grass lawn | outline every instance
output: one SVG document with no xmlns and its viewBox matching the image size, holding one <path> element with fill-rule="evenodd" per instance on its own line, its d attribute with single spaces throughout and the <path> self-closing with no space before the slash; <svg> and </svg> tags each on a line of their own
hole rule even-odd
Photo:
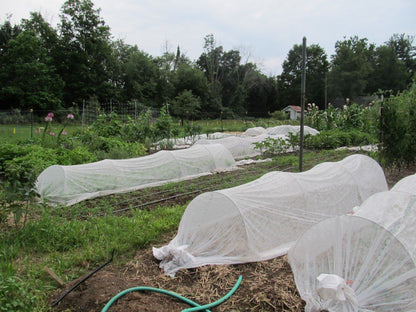
<svg viewBox="0 0 416 312">
<path fill-rule="evenodd" d="M 41 139 L 42 135 L 41 133 L 45 126 L 45 124 L 34 124 L 33 127 L 30 125 L 22 125 L 0 125 L 0 143 L 16 143 L 20 141 L 29 140 L 32 138 L 35 139 Z M 81 126 L 73 125 L 66 125 L 65 130 L 70 134 L 81 128 Z M 62 126 L 58 124 L 53 124 L 51 130 L 57 134 L 62 128 Z"/>
</svg>

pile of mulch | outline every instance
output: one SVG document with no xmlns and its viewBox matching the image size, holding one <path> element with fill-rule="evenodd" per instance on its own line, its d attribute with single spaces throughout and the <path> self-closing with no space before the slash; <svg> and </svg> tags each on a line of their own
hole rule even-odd
<svg viewBox="0 0 416 312">
<path fill-rule="evenodd" d="M 138 252 L 134 259 L 120 267 L 110 265 L 97 273 L 77 288 L 67 296 L 56 306 L 55 311 L 100 311 L 113 296 L 128 288 L 140 286 L 159 288 L 177 293 L 202 305 L 214 302 L 227 294 L 234 286 L 241 274 L 243 279 L 237 291 L 224 303 L 212 310 L 217 311 L 303 311 L 304 304 L 297 291 L 292 272 L 285 256 L 266 261 L 235 265 L 204 266 L 199 268 L 178 271 L 174 278 L 165 275 L 158 266 L 158 262 L 153 256 L 151 248 Z M 131 292 L 114 303 L 108 311 L 114 312 L 135 311 L 144 311 L 148 312 L 159 311 L 181 311 L 191 306 L 172 297 L 152 292 Z M 76 280 L 66 286 L 66 290 L 78 281 Z M 55 293 L 57 298 L 64 290 Z M 168 240 L 163 244 L 167 244 Z"/>
</svg>

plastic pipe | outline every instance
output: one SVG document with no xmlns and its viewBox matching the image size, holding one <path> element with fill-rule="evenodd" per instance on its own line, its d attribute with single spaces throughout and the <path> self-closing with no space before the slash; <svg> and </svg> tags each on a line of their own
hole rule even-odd
<svg viewBox="0 0 416 312">
<path fill-rule="evenodd" d="M 197 307 L 185 309 L 186 310 L 182 310 L 182 312 L 189 312 L 200 311 L 215 307 L 221 304 L 231 297 L 231 296 L 238 288 L 242 280 L 242 276 L 239 276 L 239 277 L 236 283 L 232 289 L 226 295 L 220 299 L 212 303 Z"/>
<path fill-rule="evenodd" d="M 240 284 L 243 276 L 240 276 L 237 281 L 233 288 L 225 296 L 218 300 L 212 303 L 208 304 L 202 306 L 191 300 L 173 292 L 157 288 L 147 287 L 142 286 L 140 287 L 135 287 L 127 289 L 119 293 L 110 300 L 104 307 L 100 312 L 106 312 L 111 305 L 120 298 L 131 292 L 138 291 L 150 291 L 165 294 L 180 300 L 194 307 L 183 310 L 181 312 L 188 312 L 201 311 L 210 312 L 209 309 L 217 306 L 221 304 L 229 298 L 236 291 Z"/>
</svg>

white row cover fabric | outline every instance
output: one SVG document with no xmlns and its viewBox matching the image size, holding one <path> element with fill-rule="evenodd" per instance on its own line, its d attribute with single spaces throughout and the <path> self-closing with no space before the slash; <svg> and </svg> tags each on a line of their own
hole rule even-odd
<svg viewBox="0 0 416 312">
<path fill-rule="evenodd" d="M 300 126 L 284 125 L 280 126 L 272 127 L 266 129 L 262 127 L 256 127 L 250 128 L 241 134 L 233 133 L 224 133 L 218 132 L 210 134 L 203 134 L 181 138 L 164 139 L 156 143 L 160 148 L 169 143 L 175 149 L 186 148 L 194 144 L 222 144 L 228 149 L 229 149 L 235 159 L 241 159 L 249 157 L 254 157 L 260 155 L 260 151 L 256 149 L 254 143 L 263 141 L 270 137 L 275 139 L 280 138 L 287 140 L 289 137 L 289 133 L 297 134 L 300 130 Z M 320 132 L 305 125 L 304 130 L 305 134 L 315 135 Z"/>
<path fill-rule="evenodd" d="M 289 251 L 288 258 L 294 274 L 297 287 L 301 296 L 306 302 L 305 311 L 310 312 L 325 310 L 337 312 L 367 311 L 416 311 L 416 176 L 411 176 L 400 181 L 389 191 L 381 192 L 371 196 L 358 207 L 353 215 L 347 215 L 326 220 L 312 227 L 299 238 L 294 247 Z M 323 296 L 320 278 L 323 274 L 334 275 L 345 281 L 351 289 L 353 295 L 343 300 L 336 297 L 335 293 L 331 296 Z"/>
<path fill-rule="evenodd" d="M 246 136 L 256 136 L 267 133 L 266 132 L 266 129 L 263 127 L 252 127 L 254 128 L 249 128 L 241 135 Z"/>
<path fill-rule="evenodd" d="M 300 126 L 284 125 L 280 126 L 272 127 L 266 129 L 266 134 L 271 135 L 283 135 L 289 137 L 289 133 L 291 133 L 295 136 L 299 131 L 300 133 Z M 315 129 L 308 126 L 304 126 L 304 134 L 307 135 L 315 135 L 319 134 L 319 131 Z"/>
<path fill-rule="evenodd" d="M 412 175 L 410 175 L 402 179 L 395 184 L 391 190 L 393 191 L 406 192 L 413 195 L 416 195 L 416 174 Z"/>
<path fill-rule="evenodd" d="M 247 157 L 252 157 L 260 155 L 260 151 L 255 149 L 253 144 L 254 140 L 250 137 L 244 138 L 246 137 L 232 136 L 228 137 L 217 139 L 202 139 L 197 141 L 194 145 L 201 145 L 220 144 L 224 146 L 233 155 L 234 159 L 241 159 Z"/>
<path fill-rule="evenodd" d="M 383 171 L 376 161 L 364 155 L 352 155 L 339 162 L 329 162 L 318 165 L 308 171 L 300 173 L 278 172 L 271 172 L 252 182 L 232 188 L 201 194 L 191 201 L 182 217 L 176 237 L 167 246 L 153 249 L 154 256 L 161 261 L 160 266 L 167 275 L 173 275 L 180 269 L 212 264 L 240 263 L 265 260 L 285 254 L 293 243 L 306 229 L 324 219 L 346 213 L 374 193 L 387 190 L 387 185 Z"/>
<path fill-rule="evenodd" d="M 300 130 L 300 126 L 286 125 L 279 125 L 281 126 L 270 127 L 266 129 L 262 127 L 255 127 L 247 129 L 242 135 L 245 136 L 257 136 L 262 134 L 273 135 L 280 135 L 284 136 L 289 137 L 289 133 L 291 133 L 295 136 Z M 319 134 L 319 131 L 308 126 L 304 126 L 304 134 L 306 135 L 311 134 L 309 135 L 314 135 Z"/>
<path fill-rule="evenodd" d="M 156 143 L 158 145 L 162 145 L 170 143 L 172 144 L 174 148 L 181 148 L 185 146 L 188 147 L 193 144 L 199 140 L 214 139 L 218 139 L 232 136 L 234 135 L 230 133 L 216 132 L 215 133 L 207 134 L 201 134 L 192 136 L 188 136 L 181 138 L 175 138 L 165 139 L 161 140 Z"/>
<path fill-rule="evenodd" d="M 241 159 L 248 157 L 254 157 L 260 155 L 260 150 L 255 148 L 255 143 L 260 142 L 265 140 L 269 137 L 277 139 L 278 138 L 287 139 L 287 137 L 282 135 L 272 135 L 263 134 L 253 137 L 249 136 L 245 137 L 241 136 L 231 136 L 223 138 L 217 139 L 203 139 L 196 141 L 195 145 L 220 144 L 229 150 L 233 156 L 236 160 Z"/>
<path fill-rule="evenodd" d="M 138 158 L 119 160 L 105 160 L 93 163 L 70 166 L 63 166 L 55 165 L 47 168 L 38 176 L 35 186 L 36 192 L 40 195 L 43 203 L 71 205 L 83 200 L 100 196 L 134 190 L 149 186 L 154 186 L 173 181 L 188 179 L 218 171 L 230 169 L 235 166 L 235 161 L 230 152 L 221 143 L 211 145 L 197 145 L 187 149 L 171 151 L 161 151 L 154 154 Z"/>
</svg>

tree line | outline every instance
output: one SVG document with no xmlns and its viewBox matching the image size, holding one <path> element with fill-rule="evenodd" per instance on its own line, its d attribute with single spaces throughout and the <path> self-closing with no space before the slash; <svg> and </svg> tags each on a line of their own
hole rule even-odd
<svg viewBox="0 0 416 312">
<path fill-rule="evenodd" d="M 205 36 L 202 55 L 196 60 L 190 60 L 178 46 L 175 52 L 166 50 L 161 56 L 153 57 L 135 45 L 130 45 L 119 39 L 112 39 L 110 28 L 100 16 L 100 10 L 96 8 L 91 0 L 67 0 L 61 7 L 60 21 L 55 29 L 37 12 L 32 12 L 30 18 L 21 20 L 20 24 L 12 25 L 8 18 L 0 26 L 0 109 L 41 110 L 55 110 L 63 108 L 80 107 L 84 101 L 95 100 L 102 103 L 123 103 L 134 102 L 142 108 L 159 108 L 167 104 L 170 113 L 182 119 L 233 117 L 243 116 L 264 117 L 289 105 L 300 105 L 301 45 L 294 44 L 283 64 L 283 72 L 277 76 L 266 76 L 254 63 L 242 61 L 241 51 L 235 50 L 225 51 L 212 34 Z M 334 55 L 329 59 L 325 51 L 317 43 L 307 47 L 307 101 L 325 109 L 326 103 L 340 99 L 353 101 L 360 96 L 371 95 L 381 90 L 389 90 L 393 94 L 406 89 L 414 77 L 416 68 L 416 48 L 413 44 L 414 37 L 404 34 L 394 34 L 385 44 L 378 46 L 369 42 L 366 38 L 350 37 L 336 42 Z"/>
</svg>

